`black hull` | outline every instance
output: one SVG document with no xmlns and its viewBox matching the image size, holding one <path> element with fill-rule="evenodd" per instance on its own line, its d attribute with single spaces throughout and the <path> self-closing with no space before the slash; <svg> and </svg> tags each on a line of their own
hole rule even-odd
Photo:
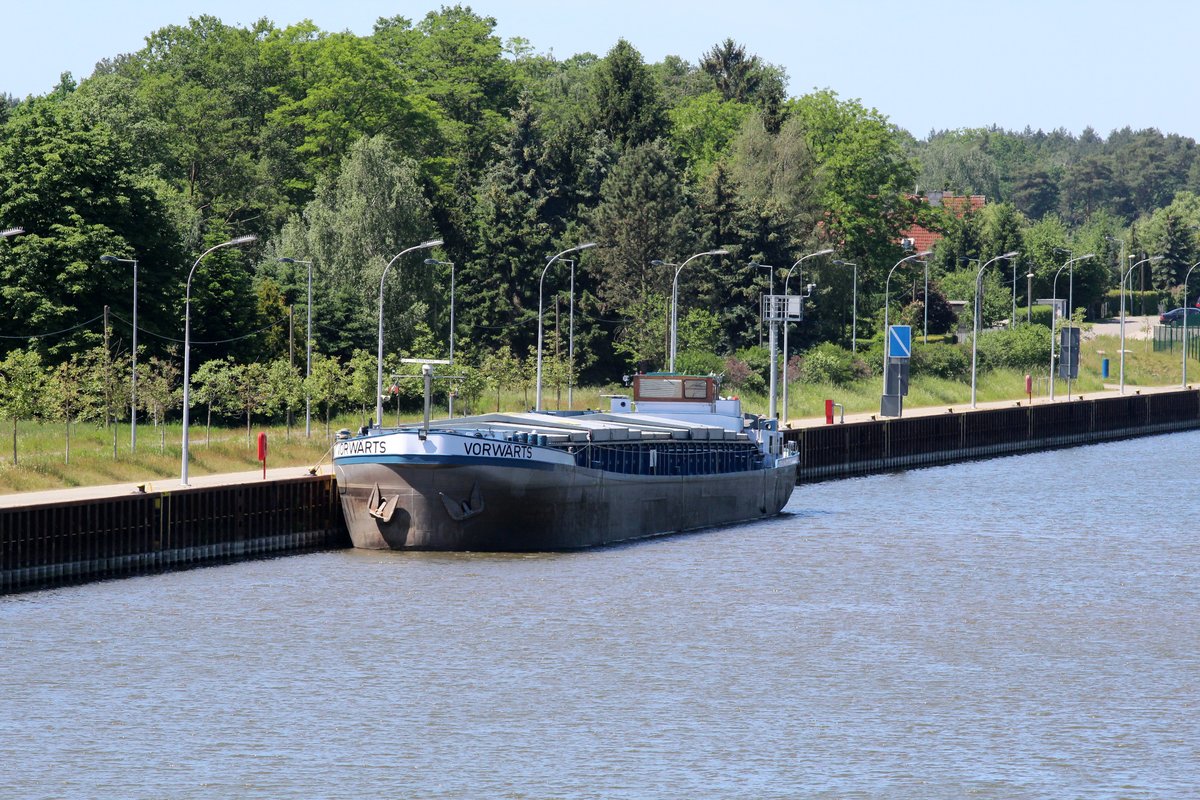
<svg viewBox="0 0 1200 800">
<path fill-rule="evenodd" d="M 571 466 L 533 469 L 476 465 L 400 465 L 362 462 L 337 466 L 337 479 L 348 528 L 354 545 L 359 548 L 513 552 L 579 549 L 765 518 L 778 514 L 789 498 L 796 484 L 796 463 L 770 469 L 711 475 L 675 476 L 624 475 Z M 367 512 L 375 485 L 382 496 L 399 498 L 389 521 L 384 522 Z"/>
</svg>

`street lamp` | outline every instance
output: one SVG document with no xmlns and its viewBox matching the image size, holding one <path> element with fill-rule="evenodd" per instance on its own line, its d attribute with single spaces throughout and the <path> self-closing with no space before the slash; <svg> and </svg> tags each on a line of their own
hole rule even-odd
<svg viewBox="0 0 1200 800">
<path fill-rule="evenodd" d="M 1049 398 L 1052 403 L 1054 399 L 1055 381 L 1055 315 L 1057 308 L 1057 280 L 1063 268 L 1069 268 L 1069 295 L 1067 313 L 1066 317 L 1069 319 L 1072 313 L 1073 295 L 1073 263 L 1095 257 L 1094 252 L 1078 257 L 1069 259 L 1056 271 L 1053 282 L 1052 295 L 1051 342 L 1049 388 Z M 1070 388 L 1068 383 L 1068 398 L 1070 393 Z"/>
<path fill-rule="evenodd" d="M 133 267 L 133 295 L 132 318 L 132 343 L 131 348 L 132 354 L 131 377 L 131 453 L 136 451 L 136 392 L 137 386 L 136 375 L 137 353 L 137 314 L 138 308 L 137 295 L 138 259 L 127 259 L 105 254 L 99 257 L 101 262 L 110 263 L 131 263 Z"/>
<path fill-rule="evenodd" d="M 577 259 L 561 259 L 565 262 L 570 264 L 569 320 L 568 370 L 568 408 L 573 410 L 574 348 L 574 340 L 573 336 L 574 326 L 575 269 Z"/>
<path fill-rule="evenodd" d="M 782 370 L 783 380 L 783 402 L 782 421 L 786 427 L 788 420 L 788 395 L 789 383 L 787 369 L 789 351 L 788 338 L 790 325 L 785 312 L 785 318 L 783 322 L 783 366 Z M 807 254 L 798 259 L 789 269 L 785 276 L 785 309 L 787 305 L 788 289 L 791 274 L 807 259 L 830 254 L 834 252 L 833 248 L 828 248 L 813 253 Z M 775 369 L 774 362 L 771 369 Z M 805 302 L 803 297 L 801 303 Z"/>
<path fill-rule="evenodd" d="M 376 426 L 382 430 L 383 400 L 383 340 L 384 300 L 384 282 L 387 272 L 396 261 L 405 254 L 415 251 L 443 245 L 443 240 L 439 239 L 426 241 L 403 250 L 396 254 L 385 267 L 381 276 L 379 294 L 379 317 L 378 326 L 377 359 Z"/>
<path fill-rule="evenodd" d="M 835 260 L 831 263 L 844 266 L 850 266 L 853 268 L 852 291 L 852 352 L 856 353 L 856 349 L 857 305 L 857 264 L 841 260 Z"/>
<path fill-rule="evenodd" d="M 1017 250 L 996 257 L 984 263 L 978 271 L 975 286 L 973 331 L 972 342 L 972 367 L 971 390 L 971 407 L 976 409 L 977 344 L 981 320 L 980 296 L 982 292 L 981 282 L 983 273 L 989 265 L 1003 259 L 1010 259 L 1020 254 Z"/>
<path fill-rule="evenodd" d="M 6 238 L 25 233 L 24 229 L 20 227 L 11 227 L 11 228 L 0 230 L 0 239 Z"/>
<path fill-rule="evenodd" d="M 1124 395 L 1125 387 L 1125 305 L 1125 285 L 1133 270 L 1145 263 L 1152 263 L 1163 259 L 1165 257 L 1160 255 L 1142 259 L 1131 265 L 1122 277 L 1121 284 L 1121 327 L 1120 350 L 1120 393 Z M 1132 259 L 1137 256 L 1131 254 L 1127 258 Z"/>
<path fill-rule="evenodd" d="M 720 255 L 727 255 L 728 251 L 721 249 L 702 252 L 692 255 L 679 265 L 675 265 L 661 260 L 652 260 L 651 264 L 657 266 L 676 266 L 672 282 L 671 310 L 670 341 L 668 372 L 675 373 L 675 359 L 677 347 L 677 297 L 678 277 L 683 268 L 692 260 L 701 256 Z"/>
<path fill-rule="evenodd" d="M 543 300 L 544 278 L 551 265 L 563 256 L 573 252 L 585 250 L 596 246 L 597 242 L 589 242 L 566 249 L 549 258 L 540 276 L 539 283 L 538 332 L 537 348 L 536 399 L 535 410 L 540 412 L 542 408 L 542 374 L 543 352 Z"/>
<path fill-rule="evenodd" d="M 1182 374 L 1181 386 L 1186 388 L 1187 380 L 1188 317 L 1187 292 L 1188 281 L 1193 270 L 1200 266 L 1200 261 L 1190 267 L 1185 277 L 1183 284 L 1183 316 L 1184 320 L 1183 327 L 1183 350 L 1181 376 Z"/>
<path fill-rule="evenodd" d="M 432 258 L 428 258 L 424 260 L 424 265 L 435 266 L 449 266 L 451 271 L 450 304 L 449 360 L 453 365 L 455 322 L 455 263 Z M 453 418 L 453 391 L 449 391 L 448 396 L 448 416 Z"/>
<path fill-rule="evenodd" d="M 247 234 L 216 245 L 203 252 L 196 260 L 188 275 L 185 292 L 185 325 L 183 383 L 182 433 L 181 438 L 181 473 L 180 484 L 184 487 L 188 487 L 189 437 L 190 361 L 190 290 L 194 273 L 201 262 L 207 255 L 218 249 L 231 246 L 238 246 L 256 241 L 257 235 Z"/>
<path fill-rule="evenodd" d="M 311 375 L 312 343 L 312 261 L 299 260 L 288 257 L 282 257 L 277 260 L 282 263 L 293 264 L 303 264 L 307 266 L 307 323 L 306 346 L 306 385 L 305 389 L 306 399 L 306 417 L 305 436 L 311 438 L 311 397 L 308 387 L 307 380 Z"/>
<path fill-rule="evenodd" d="M 883 394 L 887 395 L 887 372 L 888 354 L 887 338 L 889 334 L 890 288 L 890 279 L 895 270 L 902 264 L 909 261 L 927 257 L 933 252 L 929 250 L 909 255 L 897 261 L 888 273 L 885 282 L 885 311 L 883 367 Z"/>
</svg>

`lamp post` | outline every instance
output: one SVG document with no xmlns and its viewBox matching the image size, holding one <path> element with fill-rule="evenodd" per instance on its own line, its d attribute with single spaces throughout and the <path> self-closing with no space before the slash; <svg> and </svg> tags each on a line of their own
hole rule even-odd
<svg viewBox="0 0 1200 800">
<path fill-rule="evenodd" d="M 852 352 L 856 353 L 856 343 L 857 337 L 856 333 L 857 323 L 857 264 L 841 260 L 835 260 L 831 263 L 844 266 L 850 266 L 853 268 L 852 287 Z"/>
<path fill-rule="evenodd" d="M 23 228 L 19 227 L 13 227 L 1 230 L 0 231 L 0 239 L 2 239 L 21 234 L 25 232 Z"/>
<path fill-rule="evenodd" d="M 676 266 L 672 281 L 669 360 L 668 372 L 675 372 L 675 359 L 677 348 L 677 308 L 678 280 L 680 272 L 690 261 L 701 256 L 720 255 L 729 254 L 723 249 L 702 252 L 692 255 L 680 264 L 676 265 L 660 260 L 652 260 L 651 264 L 657 266 Z"/>
<path fill-rule="evenodd" d="M 277 260 L 282 263 L 295 264 L 303 264 L 307 266 L 307 321 L 306 344 L 306 380 L 311 376 L 312 340 L 312 261 L 299 260 L 288 257 L 282 257 Z M 306 382 L 305 392 L 306 396 L 306 420 L 305 433 L 306 437 L 311 438 L 311 396 Z"/>
<path fill-rule="evenodd" d="M 889 334 L 890 286 L 890 280 L 895 270 L 902 264 L 908 261 L 925 258 L 930 255 L 932 251 L 925 251 L 909 255 L 897 261 L 889 271 L 885 280 L 885 317 L 884 334 L 885 338 L 883 360 L 883 394 L 887 394 L 887 369 L 888 355 L 887 338 Z"/>
<path fill-rule="evenodd" d="M 453 366 L 455 323 L 455 262 L 443 261 L 432 258 L 426 258 L 423 263 L 430 266 L 449 266 L 451 273 L 450 302 L 449 361 Z M 453 418 L 453 391 L 449 391 L 448 396 L 448 416 Z"/>
<path fill-rule="evenodd" d="M 983 273 L 989 265 L 1003 259 L 1011 259 L 1018 255 L 1018 251 L 1012 251 L 996 257 L 984 263 L 978 271 L 975 286 L 973 331 L 972 342 L 971 407 L 976 409 L 976 401 L 977 351 L 977 341 L 981 324 L 980 296 L 982 292 L 981 284 Z"/>
<path fill-rule="evenodd" d="M 551 265 L 563 256 L 573 252 L 582 251 L 596 246 L 597 242 L 588 242 L 564 250 L 549 258 L 540 276 L 539 283 L 538 328 L 535 410 L 540 412 L 542 408 L 543 322 L 543 300 L 544 278 Z"/>
<path fill-rule="evenodd" d="M 209 254 L 218 249 L 231 246 L 238 246 L 256 241 L 257 235 L 247 234 L 216 245 L 203 252 L 196 260 L 188 275 L 185 291 L 185 326 L 183 380 L 183 395 L 181 449 L 181 471 L 180 486 L 188 487 L 190 378 L 190 290 L 194 274 L 201 261 Z"/>
<path fill-rule="evenodd" d="M 131 349 L 132 353 L 131 376 L 131 453 L 136 451 L 136 402 L 137 376 L 136 372 L 137 356 L 137 317 L 138 305 L 137 298 L 138 264 L 137 259 L 127 259 L 105 254 L 100 257 L 100 261 L 107 263 L 131 263 L 133 267 L 133 295 L 132 318 L 132 340 Z"/>
<path fill-rule="evenodd" d="M 1125 285 L 1133 270 L 1145 263 L 1162 260 L 1165 256 L 1153 256 L 1138 261 L 1130 266 L 1127 271 L 1123 274 L 1121 282 L 1121 327 L 1120 350 L 1120 393 L 1124 395 L 1125 387 L 1125 320 L 1126 316 L 1125 309 Z M 1128 259 L 1134 259 L 1135 255 L 1129 255 Z"/>
<path fill-rule="evenodd" d="M 568 372 L 568 408 L 573 410 L 573 382 L 574 360 L 573 356 L 574 350 L 573 341 L 574 319 L 575 273 L 576 259 L 561 259 L 565 262 L 570 264 L 569 318 Z"/>
<path fill-rule="evenodd" d="M 388 263 L 381 274 L 379 294 L 379 309 L 377 353 L 376 427 L 382 428 L 383 402 L 383 349 L 384 333 L 383 329 L 384 311 L 384 281 L 388 271 L 394 263 L 405 254 L 415 251 L 439 246 L 444 243 L 440 238 L 426 241 L 403 250 L 396 254 Z"/>
<path fill-rule="evenodd" d="M 788 338 L 790 325 L 785 312 L 785 318 L 783 322 L 783 365 L 782 369 L 783 383 L 783 401 L 782 422 L 786 426 L 788 419 L 788 395 L 789 383 L 787 369 L 789 350 Z M 802 256 L 791 266 L 785 276 L 785 310 L 787 305 L 788 289 L 791 274 L 807 259 L 830 254 L 835 251 L 831 248 L 828 248 Z M 800 303 L 803 304 L 803 296 Z M 776 365 L 772 364 L 773 370 Z"/>
<path fill-rule="evenodd" d="M 776 322 L 772 308 L 772 313 L 768 315 L 769 337 L 769 359 L 770 363 L 769 378 L 769 418 L 774 421 L 777 417 L 777 376 L 776 361 L 777 345 Z M 769 297 L 773 297 L 773 279 L 776 267 L 752 262 L 751 266 L 758 268 L 765 268 L 770 270 L 771 279 L 771 287 Z"/>
<path fill-rule="evenodd" d="M 1183 301 L 1182 305 L 1183 309 L 1183 350 L 1181 376 L 1181 387 L 1187 387 L 1188 328 L 1189 308 L 1187 304 L 1187 293 L 1188 281 L 1193 270 L 1200 266 L 1200 261 L 1190 267 L 1185 277 L 1183 284 Z"/>
<path fill-rule="evenodd" d="M 1067 318 L 1069 319 L 1072 312 L 1071 307 L 1073 300 L 1073 263 L 1095 257 L 1094 252 L 1078 257 L 1072 258 L 1059 267 L 1055 274 L 1052 289 L 1051 347 L 1050 360 L 1049 393 L 1049 399 L 1053 403 L 1055 387 L 1055 320 L 1054 315 L 1057 309 L 1057 280 L 1064 268 L 1068 268 L 1069 274 L 1069 293 Z M 1068 397 L 1070 392 L 1068 383 Z"/>
</svg>

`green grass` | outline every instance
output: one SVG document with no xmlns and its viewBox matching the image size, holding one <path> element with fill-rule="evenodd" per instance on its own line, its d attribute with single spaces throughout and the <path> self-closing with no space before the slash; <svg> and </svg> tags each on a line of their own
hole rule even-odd
<svg viewBox="0 0 1200 800">
<path fill-rule="evenodd" d="M 66 461 L 65 425 L 58 423 L 22 422 L 18 425 L 17 463 L 13 465 L 11 421 L 0 422 L 0 494 L 98 484 L 164 481 L 179 476 L 181 426 L 176 422 L 157 428 L 147 423 L 139 426 L 137 454 L 130 454 L 128 424 L 117 426 L 115 458 L 112 430 L 88 424 L 72 425 L 70 460 Z M 323 420 L 314 415 L 311 440 L 304 437 L 302 419 L 289 436 L 284 425 L 254 426 L 248 443 L 244 425 L 213 427 L 210 440 L 202 423 L 191 425 L 189 474 L 198 475 L 259 469 L 253 439 L 260 430 L 268 432 L 268 467 L 312 465 L 326 459 L 331 442 Z M 872 378 L 841 386 L 794 383 L 789 387 L 789 420 L 823 416 L 826 397 L 844 405 L 846 413 L 876 412 L 879 408 L 880 379 Z M 1180 351 L 1155 353 L 1149 340 L 1126 340 L 1126 386 L 1166 386 L 1180 383 Z M 1079 380 L 1072 382 L 1072 394 L 1096 392 L 1119 382 L 1119 338 L 1100 337 L 1084 342 Z M 964 405 L 970 402 L 970 383 L 915 376 L 904 404 L 908 408 Z M 1022 399 L 1025 395 L 1024 373 L 1013 370 L 996 370 L 978 374 L 977 402 Z M 575 388 L 573 408 L 608 409 L 608 400 L 602 395 L 630 393 L 628 389 L 614 385 Z M 534 390 L 501 392 L 500 408 L 508 412 L 533 407 Z M 544 386 L 543 406 L 552 411 L 567 408 L 567 391 Z M 340 428 L 356 429 L 365 422 L 362 413 L 340 415 L 329 424 L 331 434 Z M 766 396 L 741 393 L 745 410 L 765 415 L 769 407 Z M 496 410 L 496 394 L 485 394 L 471 410 L 478 414 Z M 1048 365 L 1035 372 L 1035 397 L 1046 396 Z M 1110 359 L 1109 381 L 1101 380 L 1101 358 Z M 1189 373 L 1200 383 L 1200 362 L 1189 361 Z M 433 409 L 435 419 L 446 416 L 444 401 Z M 385 423 L 396 422 L 395 409 L 385 410 Z M 1056 396 L 1065 396 L 1065 382 L 1057 381 Z M 401 414 L 402 421 L 416 421 L 420 415 Z M 467 410 L 461 402 L 455 406 L 459 415 Z"/>
</svg>

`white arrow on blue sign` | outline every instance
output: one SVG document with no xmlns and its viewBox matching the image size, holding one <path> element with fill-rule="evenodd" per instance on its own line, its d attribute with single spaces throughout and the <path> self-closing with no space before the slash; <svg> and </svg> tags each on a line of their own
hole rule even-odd
<svg viewBox="0 0 1200 800">
<path fill-rule="evenodd" d="M 888 356 L 891 358 L 909 358 L 911 355 L 911 326 L 903 325 L 892 325 L 889 330 L 888 343 Z"/>
</svg>

